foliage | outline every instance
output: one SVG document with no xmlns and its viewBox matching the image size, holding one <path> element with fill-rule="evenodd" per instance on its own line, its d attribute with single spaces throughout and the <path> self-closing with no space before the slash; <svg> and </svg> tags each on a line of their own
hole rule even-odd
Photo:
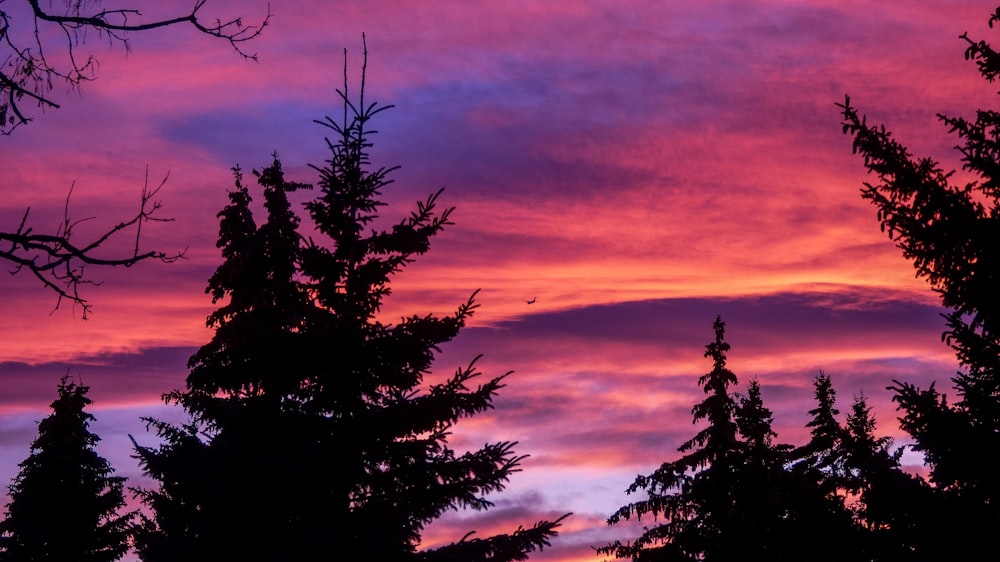
<svg viewBox="0 0 1000 562">
<path fill-rule="evenodd" d="M 98 36 L 112 44 L 119 42 L 129 51 L 129 34 L 183 24 L 191 25 L 200 33 L 225 40 L 243 57 L 256 60 L 256 55 L 245 52 L 241 44 L 258 36 L 271 19 L 269 12 L 257 26 L 246 26 L 241 18 L 207 23 L 201 12 L 208 0 L 196 0 L 190 13 L 153 21 L 142 21 L 142 14 L 135 8 L 105 9 L 99 0 L 65 1 L 62 10 L 37 0 L 24 0 L 25 5 L 4 7 L 5 0 L 0 2 L 0 55 L 3 59 L 0 75 L 0 134 L 8 135 L 17 127 L 30 121 L 21 105 L 24 100 L 43 108 L 60 108 L 50 95 L 56 81 L 61 81 L 75 89 L 94 78 L 98 64 L 93 55 L 82 56 L 78 51 L 88 36 Z M 31 27 L 20 22 L 30 22 Z"/>
<path fill-rule="evenodd" d="M 716 340 L 707 346 L 706 357 L 713 358 L 713 370 L 698 380 L 708 396 L 693 408 L 694 422 L 705 420 L 707 424 L 679 449 L 685 455 L 664 464 L 649 476 L 638 476 L 627 492 L 645 492 L 647 498 L 624 506 L 609 518 L 609 524 L 650 515 L 656 522 L 630 543 L 616 542 L 598 549 L 599 553 L 641 561 L 823 560 L 860 560 L 873 550 L 868 535 L 837 489 L 841 443 L 846 433 L 836 419 L 835 396 L 829 377 L 821 374 L 815 382 L 819 406 L 813 411 L 811 444 L 798 448 L 776 442 L 772 412 L 764 405 L 758 380 L 752 380 L 742 396 L 729 391 L 737 382 L 736 376 L 726 367 L 726 353 L 730 348 L 724 339 L 724 324 L 719 317 L 714 324 Z"/>
<path fill-rule="evenodd" d="M 20 471 L 9 487 L 11 500 L 7 507 L 7 517 L 0 525 L 0 561 L 109 562 L 120 559 L 128 549 L 128 531 L 132 513 L 118 514 L 125 504 L 123 493 L 124 477 L 112 476 L 112 466 L 93 449 L 99 438 L 88 430 L 89 422 L 95 418 L 84 409 L 93 402 L 87 397 L 88 387 L 75 384 L 64 377 L 58 387 L 58 397 L 51 405 L 52 413 L 39 423 L 37 437 L 31 445 L 31 455 L 20 464 Z"/>
<path fill-rule="evenodd" d="M 392 168 L 372 168 L 369 120 L 389 107 L 364 101 L 364 78 L 357 103 L 343 91 L 344 119 L 317 121 L 333 132 L 330 159 L 319 168 L 319 193 L 305 205 L 315 229 L 305 237 L 288 195 L 310 186 L 286 180 L 279 159 L 255 175 L 262 188 L 266 220 L 258 226 L 251 208 L 251 194 L 238 167 L 229 205 L 219 213 L 223 262 L 212 276 L 207 290 L 219 307 L 207 320 L 215 336 L 192 357 L 185 390 L 168 394 L 167 401 L 183 406 L 191 420 L 181 427 L 150 419 L 165 444 L 156 448 L 137 446 L 141 465 L 160 487 L 142 493 L 153 514 L 138 530 L 136 543 L 143 560 L 329 560 L 332 554 L 346 560 L 522 560 L 533 550 L 547 545 L 560 521 L 544 521 L 508 534 L 459 541 L 433 550 L 417 550 L 425 526 L 451 508 L 487 509 L 493 504 L 484 496 L 502 489 L 525 456 L 515 455 L 513 442 L 497 442 L 463 453 L 450 449 L 447 438 L 454 423 L 488 409 L 507 375 L 481 380 L 474 361 L 440 384 L 423 384 L 440 346 L 455 337 L 477 307 L 472 297 L 451 316 L 413 315 L 389 325 L 378 317 L 393 276 L 429 248 L 430 239 L 448 225 L 451 209 L 438 210 L 439 191 L 418 204 L 411 214 L 387 230 L 373 229 Z"/>
<path fill-rule="evenodd" d="M 946 308 L 947 329 L 942 338 L 954 349 L 963 369 L 953 379 L 958 399 L 951 402 L 932 385 L 925 390 L 898 380 L 891 387 L 901 415 L 901 427 L 913 437 L 916 449 L 924 454 L 938 500 L 925 511 L 927 526 L 923 532 L 938 535 L 945 544 L 962 545 L 948 557 L 960 558 L 982 550 L 1000 520 L 1000 486 L 992 464 L 985 461 L 982 453 L 1000 447 L 1000 302 L 994 295 L 1000 279 L 1000 138 L 1000 112 L 978 109 L 974 120 L 938 114 L 938 118 L 958 140 L 964 171 L 974 179 L 962 184 L 953 184 L 954 171 L 945 171 L 931 158 L 916 158 L 882 126 L 869 125 L 847 98 L 841 107 L 844 133 L 853 137 L 853 151 L 862 155 L 866 167 L 879 181 L 865 184 L 861 194 L 876 206 L 881 227 L 913 263 L 918 277 L 926 279 Z M 974 41 L 963 33 L 967 46 L 965 58 L 976 63 L 982 76 L 991 82 L 996 78 L 1000 56 L 984 41 Z M 989 19 L 990 28 L 1000 19 L 1000 7 Z"/>
</svg>

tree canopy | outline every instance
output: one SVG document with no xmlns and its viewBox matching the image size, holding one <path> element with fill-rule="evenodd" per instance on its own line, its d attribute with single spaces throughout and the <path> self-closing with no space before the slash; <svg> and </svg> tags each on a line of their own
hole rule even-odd
<svg viewBox="0 0 1000 562">
<path fill-rule="evenodd" d="M 10 498 L 5 519 L 0 524 L 0 562 L 64 562 L 70 560 L 82 562 L 111 562 L 119 559 L 127 552 L 131 513 L 119 513 L 125 504 L 123 492 L 124 477 L 114 476 L 112 466 L 94 450 L 99 437 L 89 431 L 88 425 L 95 418 L 84 409 L 93 402 L 87 397 L 88 387 L 73 382 L 64 377 L 58 385 L 58 397 L 51 405 L 52 413 L 38 424 L 38 437 L 31 443 L 31 455 L 20 464 L 20 471 L 9 486 Z"/>
<path fill-rule="evenodd" d="M 664 463 L 649 476 L 639 475 L 626 492 L 645 494 L 645 498 L 622 507 L 607 520 L 612 525 L 634 518 L 652 517 L 653 523 L 631 542 L 618 541 L 597 549 L 599 553 L 639 561 L 688 561 L 724 562 L 744 560 L 799 561 L 903 560 L 910 551 L 900 544 L 904 534 L 881 532 L 887 522 L 882 511 L 892 494 L 914 481 L 898 468 L 898 452 L 890 452 L 888 439 L 874 437 L 874 421 L 864 400 L 856 401 L 845 427 L 839 420 L 831 378 L 822 373 L 813 381 L 818 406 L 810 412 L 810 442 L 797 448 L 777 441 L 772 412 L 764 404 L 760 382 L 751 379 L 744 395 L 734 392 L 738 377 L 726 366 L 729 345 L 725 340 L 725 325 L 719 317 L 714 324 L 716 339 L 706 347 L 705 356 L 713 360 L 713 370 L 698 379 L 707 396 L 692 408 L 694 422 L 704 424 L 695 436 L 680 446 L 681 457 Z M 856 500 L 849 504 L 846 499 L 853 494 Z"/>
<path fill-rule="evenodd" d="M 262 189 L 265 218 L 260 224 L 251 209 L 252 193 L 238 167 L 229 205 L 219 213 L 222 261 L 206 288 L 219 307 L 207 320 L 215 336 L 191 357 L 185 389 L 168 394 L 166 400 L 184 407 L 190 421 L 181 427 L 150 419 L 164 444 L 158 447 L 136 447 L 142 467 L 160 485 L 142 493 L 152 513 L 136 533 L 137 548 L 144 561 L 244 559 L 265 560 L 328 560 L 333 552 L 345 560 L 524 560 L 531 551 L 548 545 L 560 521 L 544 521 L 508 533 L 481 538 L 460 537 L 442 548 L 419 550 L 424 527 L 452 508 L 489 509 L 487 494 L 500 491 L 524 458 L 509 441 L 491 443 L 464 453 L 449 448 L 448 435 L 455 422 L 489 409 L 507 374 L 483 380 L 474 360 L 441 383 L 424 384 L 440 345 L 454 338 L 477 307 L 473 296 L 450 316 L 413 315 L 391 325 L 378 318 L 393 276 L 429 248 L 430 240 L 448 224 L 451 209 L 438 210 L 440 191 L 417 203 L 410 214 L 387 230 L 373 228 L 392 169 L 370 165 L 371 120 L 388 107 L 366 101 L 363 78 L 357 100 L 339 90 L 344 106 L 343 119 L 317 121 L 331 132 L 329 161 L 318 167 L 318 193 L 304 205 L 314 228 L 304 235 L 289 196 L 311 186 L 287 180 L 279 158 L 253 175 Z"/>
<path fill-rule="evenodd" d="M 949 133 L 956 135 L 963 168 L 973 179 L 961 184 L 954 183 L 954 171 L 946 171 L 931 157 L 915 157 L 882 125 L 871 125 L 847 97 L 841 105 L 844 133 L 852 137 L 854 152 L 862 156 L 866 169 L 878 179 L 863 186 L 862 195 L 876 206 L 880 226 L 912 262 L 918 277 L 925 278 L 947 309 L 944 339 L 954 350 L 963 370 L 952 378 L 957 398 L 950 401 L 932 385 L 924 390 L 902 380 L 890 386 L 901 414 L 901 427 L 913 437 L 915 449 L 924 455 L 937 502 L 925 512 L 924 533 L 932 533 L 957 549 L 942 555 L 963 558 L 981 550 L 1000 520 L 1000 481 L 982 454 L 1000 446 L 1000 303 L 995 294 L 1000 278 L 1000 145 L 1000 113 L 990 109 L 976 109 L 974 119 L 937 114 Z M 993 83 L 1000 70 L 1000 55 L 985 41 L 975 41 L 965 34 L 960 37 L 966 42 L 965 58 L 975 63 L 982 77 Z M 989 27 L 1000 21 L 1000 7 L 989 18 Z"/>
</svg>

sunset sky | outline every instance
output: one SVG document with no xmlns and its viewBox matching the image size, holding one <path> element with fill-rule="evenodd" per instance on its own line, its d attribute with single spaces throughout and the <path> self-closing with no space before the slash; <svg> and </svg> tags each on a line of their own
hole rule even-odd
<svg viewBox="0 0 1000 562">
<path fill-rule="evenodd" d="M 248 47 L 260 60 L 246 63 L 224 43 L 183 27 L 132 35 L 131 54 L 94 36 L 82 48 L 100 59 L 98 77 L 78 94 L 57 83 L 53 95 L 63 108 L 31 111 L 36 120 L 0 140 L 0 230 L 13 230 L 28 205 L 35 230 L 54 230 L 72 184 L 71 213 L 95 233 L 134 212 L 147 169 L 152 184 L 170 174 L 160 198 L 170 222 L 143 231 L 145 247 L 187 252 L 184 261 L 91 272 L 103 285 L 84 289 L 94 311 L 87 322 L 67 303 L 53 313 L 56 297 L 28 276 L 3 277 L 0 293 L 0 486 L 15 475 L 62 376 L 70 373 L 91 387 L 101 451 L 135 485 L 147 484 L 130 455 L 129 435 L 153 443 L 139 416 L 182 419 L 159 395 L 184 384 L 186 357 L 211 337 L 204 320 L 214 307 L 203 288 L 220 259 L 215 242 L 233 166 L 260 170 L 277 151 L 290 179 L 312 183 L 328 151 L 317 118 L 339 115 L 345 47 L 352 90 L 359 82 L 363 32 L 368 39 L 368 98 L 396 106 L 376 119 L 373 158 L 378 166 L 401 165 L 385 195 L 391 222 L 439 187 L 455 223 L 434 240 L 429 252 L 398 277 L 384 312 L 387 322 L 410 313 L 450 313 L 478 288 L 481 307 L 469 328 L 443 351 L 433 376 L 447 375 L 479 354 L 487 376 L 514 370 L 491 412 L 458 424 L 452 442 L 460 450 L 499 440 L 518 440 L 517 453 L 530 455 L 490 512 L 448 516 L 425 533 L 428 546 L 458 539 L 471 529 L 485 535 L 574 512 L 541 560 L 597 560 L 591 548 L 636 532 L 604 525 L 636 474 L 651 472 L 698 429 L 691 424 L 691 406 L 702 397 L 696 378 L 711 368 L 703 354 L 716 314 L 726 320 L 731 366 L 743 384 L 757 376 L 781 440 L 802 443 L 813 378 L 822 370 L 832 376 L 844 412 L 858 392 L 868 396 L 884 433 L 900 436 L 886 385 L 897 379 L 945 387 L 958 366 L 940 338 L 944 325 L 935 297 L 878 227 L 874 209 L 858 195 L 867 173 L 841 130 L 837 104 L 847 94 L 871 122 L 884 123 L 912 152 L 958 168 L 954 143 L 935 113 L 967 116 L 994 103 L 996 92 L 963 57 L 965 30 L 975 39 L 995 39 L 985 20 L 995 6 L 985 2 L 788 1 L 508 1 L 500 3 L 287 0 L 273 3 L 271 25 Z M 261 19 L 268 10 L 265 0 L 208 0 L 211 17 Z M 177 15 L 151 1 L 147 16 Z"/>
</svg>

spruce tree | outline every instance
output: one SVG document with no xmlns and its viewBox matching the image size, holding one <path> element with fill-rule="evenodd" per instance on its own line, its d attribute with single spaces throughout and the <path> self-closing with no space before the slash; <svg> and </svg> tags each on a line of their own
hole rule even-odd
<svg viewBox="0 0 1000 562">
<path fill-rule="evenodd" d="M 810 440 L 804 448 L 803 452 L 813 457 L 810 464 L 822 468 L 828 468 L 836 462 L 831 453 L 843 438 L 844 429 L 836 418 L 841 413 L 836 407 L 836 393 L 829 375 L 821 371 L 814 381 L 814 396 L 817 403 L 816 407 L 808 411 L 811 420 L 805 425 L 810 431 Z"/>
<path fill-rule="evenodd" d="M 609 525 L 634 518 L 652 517 L 655 524 L 644 528 L 644 533 L 629 543 L 616 542 L 598 549 L 599 553 L 640 561 L 689 561 L 724 562 L 750 560 L 791 561 L 808 560 L 851 561 L 860 559 L 853 520 L 839 496 L 826 493 L 819 483 L 792 469 L 795 447 L 776 442 L 772 412 L 764 405 L 759 382 L 753 379 L 742 397 L 729 390 L 738 382 L 735 375 L 725 366 L 730 345 L 724 339 L 725 324 L 718 317 L 714 325 L 716 340 L 708 345 L 705 355 L 713 360 L 713 370 L 699 379 L 707 397 L 692 410 L 695 423 L 706 419 L 707 425 L 680 447 L 683 457 L 665 464 L 648 476 L 638 476 L 627 493 L 645 492 L 647 498 L 624 506 L 609 518 Z"/>
<path fill-rule="evenodd" d="M 749 383 L 746 395 L 740 399 L 736 417 L 737 425 L 744 442 L 741 462 L 734 466 L 739 482 L 734 494 L 741 518 L 732 524 L 727 541 L 742 546 L 743 554 L 757 552 L 758 559 L 774 561 L 854 561 L 863 559 L 864 550 L 860 540 L 862 533 L 841 497 L 832 491 L 824 478 L 815 479 L 815 473 L 798 470 L 795 465 L 797 449 L 791 445 L 773 442 L 778 436 L 772 428 L 773 418 L 771 411 L 763 405 L 759 382 L 755 379 Z M 821 421 L 824 426 L 812 426 L 818 435 L 826 434 L 832 427 L 825 425 L 836 421 L 828 417 L 833 404 L 823 400 L 813 421 Z M 730 555 L 716 560 L 741 560 L 739 547 Z M 822 395 L 828 390 L 832 399 L 832 387 L 826 388 L 824 383 L 818 383 Z M 824 374 L 818 380 L 830 380 Z"/>
<path fill-rule="evenodd" d="M 189 422 L 181 427 L 150 419 L 164 443 L 158 447 L 136 447 L 143 467 L 160 485 L 142 494 L 152 513 L 137 534 L 137 547 L 144 561 L 266 560 L 277 561 L 524 560 L 530 552 L 549 544 L 559 521 L 542 521 L 529 528 L 483 538 L 464 537 L 439 549 L 419 550 L 422 530 L 446 511 L 459 508 L 486 509 L 492 505 L 485 495 L 501 490 L 524 458 L 514 452 L 514 442 L 494 442 L 463 453 L 449 448 L 448 435 L 455 422 L 488 409 L 507 375 L 482 380 L 474 360 L 445 381 L 424 384 L 440 345 L 454 338 L 478 307 L 472 297 L 450 316 L 412 315 L 390 325 L 379 314 L 394 275 L 429 248 L 430 239 L 449 223 L 450 209 L 438 210 L 439 191 L 418 204 L 413 212 L 387 230 L 374 228 L 391 169 L 370 165 L 371 119 L 388 107 L 365 101 L 364 72 L 357 101 L 338 90 L 345 107 L 342 118 L 316 121 L 332 132 L 329 161 L 319 167 L 318 193 L 305 206 L 314 228 L 303 234 L 288 195 L 308 186 L 286 180 L 279 159 L 255 175 L 262 188 L 266 218 L 258 227 L 251 209 L 251 192 L 238 169 L 229 205 L 219 214 L 223 262 L 209 281 L 208 291 L 220 306 L 207 320 L 216 333 L 190 360 L 186 388 L 166 396 L 189 414 Z"/>
<path fill-rule="evenodd" d="M 843 503 L 844 477 L 845 473 L 843 443 L 848 431 L 837 418 L 840 413 L 836 406 L 836 393 L 830 376 L 821 371 L 813 382 L 816 407 L 807 412 L 811 419 L 805 424 L 810 433 L 809 441 L 791 452 L 791 468 L 800 478 L 813 482 L 830 500 Z"/>
<path fill-rule="evenodd" d="M 733 560 L 741 547 L 745 554 L 757 552 L 759 559 L 776 561 L 796 559 L 806 546 L 801 542 L 805 537 L 796 528 L 799 521 L 794 515 L 792 503 L 800 500 L 792 495 L 800 491 L 791 485 L 795 483 L 785 468 L 791 446 L 773 442 L 777 435 L 773 428 L 773 414 L 763 403 L 759 382 L 754 379 L 749 382 L 746 394 L 739 398 L 735 419 L 742 441 L 739 461 L 730 465 L 737 483 L 732 491 L 735 507 L 731 513 L 735 516 L 727 523 L 724 543 L 736 545 L 723 556 L 712 556 L 717 560 Z"/>
<path fill-rule="evenodd" d="M 869 559 L 891 561 L 939 559 L 947 557 L 951 546 L 941 543 L 935 536 L 927 534 L 929 521 L 926 516 L 939 503 L 923 481 L 903 471 L 899 461 L 904 449 L 892 447 L 893 441 L 889 436 L 875 436 L 876 421 L 864 395 L 860 394 L 855 397 L 845 424 L 845 433 L 838 447 L 838 456 L 842 461 L 839 481 L 843 490 L 856 499 L 853 506 L 858 523 L 864 529 L 861 538 Z"/>
<path fill-rule="evenodd" d="M 30 561 L 39 562 L 111 562 L 119 559 L 128 551 L 129 525 L 133 515 L 118 513 L 125 504 L 123 493 L 124 478 L 112 475 L 113 469 L 107 460 L 98 455 L 94 448 L 99 439 L 87 428 L 94 417 L 84 410 L 93 402 L 87 397 L 88 387 L 74 383 L 63 376 L 58 386 L 58 397 L 51 405 L 52 413 L 39 423 L 37 437 L 31 445 L 31 454 L 20 465 L 20 470 L 9 487 L 10 499 L 5 520 L 0 523 L 0 562 Z"/>
<path fill-rule="evenodd" d="M 891 388 L 901 413 L 901 427 L 913 437 L 915 449 L 924 454 L 937 499 L 922 515 L 930 523 L 923 533 L 942 537 L 942 542 L 957 549 L 947 555 L 956 559 L 978 556 L 1000 522 L 1000 484 L 992 462 L 982 452 L 1000 449 L 1000 300 L 995 295 L 1000 278 L 1000 125 L 1000 112 L 978 109 L 974 120 L 938 114 L 938 118 L 957 138 L 964 171 L 974 179 L 966 183 L 953 184 L 953 171 L 945 171 L 933 158 L 916 158 L 882 126 L 870 125 L 847 98 L 841 106 L 844 132 L 853 138 L 853 151 L 862 155 L 866 167 L 878 180 L 863 187 L 862 195 L 876 206 L 881 227 L 915 265 L 917 275 L 927 280 L 946 308 L 947 330 L 942 337 L 954 350 L 963 369 L 952 379 L 958 397 L 950 401 L 932 385 L 924 389 L 904 381 L 895 381 Z M 1000 74 L 1000 55 L 984 41 L 975 41 L 965 34 L 961 36 L 967 45 L 965 59 L 975 62 L 981 75 L 992 83 Z M 1000 20 L 1000 7 L 989 17 L 990 28 Z"/>
<path fill-rule="evenodd" d="M 679 451 L 685 454 L 675 461 L 664 463 L 648 476 L 639 475 L 627 490 L 630 495 L 643 490 L 648 497 L 622 507 L 608 519 L 611 525 L 634 518 L 652 517 L 656 524 L 645 528 L 641 535 L 629 543 L 615 542 L 598 549 L 599 553 L 637 560 L 673 560 L 726 559 L 735 547 L 730 531 L 735 509 L 734 494 L 739 484 L 735 469 L 741 454 L 736 421 L 737 401 L 729 389 L 737 383 L 737 376 L 725 365 L 730 346 L 725 340 L 725 324 L 719 316 L 713 324 L 715 340 L 706 346 L 705 356 L 713 361 L 713 369 L 698 380 L 707 396 L 692 409 L 694 423 L 704 420 L 708 423 L 692 438 L 681 445 Z"/>
</svg>

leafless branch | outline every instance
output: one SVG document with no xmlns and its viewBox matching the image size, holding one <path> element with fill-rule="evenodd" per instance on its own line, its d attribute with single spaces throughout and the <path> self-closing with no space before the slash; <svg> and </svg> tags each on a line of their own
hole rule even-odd
<svg viewBox="0 0 1000 562">
<path fill-rule="evenodd" d="M 94 57 L 79 58 L 77 51 L 90 31 L 106 37 L 110 43 L 121 43 L 128 52 L 130 48 L 128 34 L 181 24 L 189 24 L 201 33 L 227 41 L 242 58 L 257 61 L 257 55 L 244 50 L 244 43 L 257 37 L 270 22 L 271 14 L 269 4 L 264 18 L 256 25 L 246 25 L 240 17 L 228 20 L 203 21 L 200 12 L 208 0 L 196 0 L 193 9 L 187 15 L 146 22 L 132 23 L 143 16 L 137 9 L 103 9 L 100 0 L 65 0 L 65 12 L 59 13 L 42 7 L 40 0 L 23 0 L 31 11 L 22 15 L 32 19 L 33 32 L 29 38 L 11 33 L 11 22 L 18 19 L 2 7 L 7 0 L 0 0 L 0 134 L 8 135 L 19 125 L 25 124 L 32 119 L 25 114 L 22 102 L 34 103 L 43 109 L 61 107 L 49 97 L 54 81 L 64 81 L 70 88 L 77 89 L 82 83 L 94 79 L 97 63 Z M 53 62 L 44 49 L 47 28 L 58 30 L 65 38 L 65 60 Z"/>
<path fill-rule="evenodd" d="M 12 263 L 11 276 L 26 270 L 58 295 L 54 311 L 66 300 L 82 307 L 84 320 L 89 316 L 91 305 L 80 295 L 80 285 L 100 285 L 86 276 L 86 266 L 119 266 L 130 267 L 141 261 L 154 260 L 169 263 L 184 257 L 184 251 L 170 254 L 159 251 L 144 251 L 139 248 L 142 225 L 147 222 L 168 222 L 173 220 L 156 216 L 162 204 L 154 199 L 167 181 L 169 174 L 154 188 L 150 189 L 147 169 L 138 211 L 127 219 L 100 233 L 88 242 L 81 244 L 74 235 L 76 226 L 92 218 L 71 219 L 69 208 L 74 185 L 67 194 L 61 223 L 53 234 L 39 234 L 28 224 L 30 208 L 26 209 L 18 227 L 14 232 L 0 232 L 0 259 Z M 100 249 L 113 239 L 135 228 L 135 240 L 131 252 L 123 256 L 103 257 L 99 255 Z"/>
</svg>

